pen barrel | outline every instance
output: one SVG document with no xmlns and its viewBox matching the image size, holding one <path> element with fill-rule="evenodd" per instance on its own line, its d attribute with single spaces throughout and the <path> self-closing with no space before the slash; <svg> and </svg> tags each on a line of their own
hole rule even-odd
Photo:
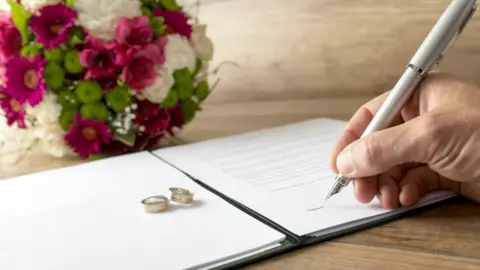
<svg viewBox="0 0 480 270">
<path fill-rule="evenodd" d="M 418 49 L 416 53 L 411 60 L 410 63 L 416 66 L 424 72 L 429 72 L 433 65 L 442 59 L 444 54 L 453 40 L 454 43 L 454 38 L 466 23 L 474 10 L 476 6 L 476 0 L 453 0 L 441 16 L 429 33 Z"/>
<path fill-rule="evenodd" d="M 386 99 L 372 120 L 370 124 L 364 132 L 362 137 L 369 135 L 373 132 L 387 128 L 391 125 L 392 121 L 401 111 L 423 79 L 423 77 L 419 70 L 414 67 L 409 65 L 403 75 L 391 91 Z"/>
</svg>

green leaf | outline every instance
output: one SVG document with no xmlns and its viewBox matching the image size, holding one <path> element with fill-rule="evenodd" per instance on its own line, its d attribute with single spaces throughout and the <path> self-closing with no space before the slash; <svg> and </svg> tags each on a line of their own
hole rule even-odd
<svg viewBox="0 0 480 270">
<path fill-rule="evenodd" d="M 0 99 L 2 99 L 6 97 L 5 95 L 0 93 Z"/>
<path fill-rule="evenodd" d="M 102 159 L 110 157 L 106 154 L 93 154 L 89 156 L 88 159 L 90 161 L 96 161 Z"/>
<path fill-rule="evenodd" d="M 167 27 L 164 23 L 164 18 L 162 17 L 152 17 L 150 20 L 150 25 L 152 28 L 154 32 L 154 36 L 157 37 L 158 37 L 163 34 Z"/>
<path fill-rule="evenodd" d="M 199 73 L 202 69 L 203 65 L 203 61 L 201 59 L 197 58 L 196 60 L 196 64 L 195 69 L 192 74 L 193 78 L 194 77 L 199 74 Z"/>
<path fill-rule="evenodd" d="M 172 11 L 178 10 L 179 9 L 179 5 L 177 4 L 176 0 L 159 0 L 159 5 L 163 8 Z"/>
<path fill-rule="evenodd" d="M 76 0 L 65 0 L 65 4 L 70 7 L 74 7 L 75 1 Z"/>
<path fill-rule="evenodd" d="M 195 96 L 201 101 L 205 100 L 208 97 L 209 93 L 209 86 L 207 81 L 200 81 L 195 89 Z"/>
<path fill-rule="evenodd" d="M 76 27 L 71 30 L 68 41 L 70 46 L 74 46 L 78 44 L 82 44 L 85 42 L 85 38 L 86 34 L 85 33 L 80 27 Z"/>
<path fill-rule="evenodd" d="M 133 147 L 135 144 L 136 139 L 136 135 L 134 131 L 130 131 L 126 133 L 128 134 L 121 134 L 117 132 L 114 133 L 114 140 L 121 142 L 131 147 Z"/>
<path fill-rule="evenodd" d="M 188 68 L 183 68 L 185 69 L 176 70 L 173 74 L 173 78 L 174 76 L 175 83 L 173 88 L 177 91 L 178 96 L 181 100 L 185 100 L 190 98 L 192 96 L 194 89 L 194 82 L 192 77 Z"/>
<path fill-rule="evenodd" d="M 187 123 L 194 119 L 195 116 L 200 107 L 199 106 L 197 103 L 190 99 L 182 101 L 181 107 L 183 112 L 183 115 L 185 123 Z"/>
<path fill-rule="evenodd" d="M 163 108 L 171 108 L 177 104 L 179 99 L 176 91 L 172 89 L 173 90 L 170 90 L 166 98 L 163 100 L 162 105 Z"/>
<path fill-rule="evenodd" d="M 7 0 L 11 10 L 12 19 L 22 37 L 23 43 L 24 45 L 29 43 L 29 41 L 28 22 L 31 16 L 31 15 L 28 11 L 24 9 L 22 5 L 14 0 Z"/>
</svg>

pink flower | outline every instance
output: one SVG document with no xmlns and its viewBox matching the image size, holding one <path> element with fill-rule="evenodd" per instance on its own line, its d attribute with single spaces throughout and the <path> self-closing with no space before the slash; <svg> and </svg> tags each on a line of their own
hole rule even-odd
<svg viewBox="0 0 480 270">
<path fill-rule="evenodd" d="M 81 157 L 87 157 L 93 154 L 97 154 L 101 152 L 100 146 L 102 143 L 106 144 L 110 143 L 112 136 L 108 125 L 104 121 L 100 121 L 89 119 L 81 118 L 77 113 L 75 116 L 75 121 L 68 132 L 65 136 L 65 139 L 69 146 Z"/>
<path fill-rule="evenodd" d="M 31 59 L 18 56 L 9 58 L 5 65 L 5 87 L 4 92 L 13 98 L 21 104 L 27 102 L 32 106 L 34 106 L 41 102 L 43 98 L 43 94 L 47 91 L 46 83 L 44 77 L 44 65 L 46 64 L 46 60 L 38 56 L 32 59 Z"/>
<path fill-rule="evenodd" d="M 183 111 L 180 105 L 177 105 L 167 110 L 169 111 L 170 117 L 170 121 L 167 130 L 170 135 L 174 135 L 174 128 L 178 128 L 179 129 L 183 128 L 183 127 L 185 123 L 184 118 Z"/>
<path fill-rule="evenodd" d="M 192 32 L 192 27 L 188 23 L 188 18 L 185 14 L 180 11 L 174 11 L 164 10 L 159 8 L 155 8 L 153 12 L 153 16 L 158 17 L 164 17 L 164 23 L 167 27 L 164 33 L 168 34 L 177 33 L 190 39 L 190 36 Z"/>
<path fill-rule="evenodd" d="M 14 56 L 18 56 L 22 47 L 22 38 L 20 33 L 14 24 L 11 17 L 10 13 L 5 12 L 1 12 L 0 15 L 0 61 L 5 62 L 9 57 Z"/>
<path fill-rule="evenodd" d="M 79 56 L 79 63 L 88 70 L 85 75 L 85 79 L 109 79 L 114 78 L 116 79 L 120 70 L 119 62 L 117 58 L 122 58 L 118 45 L 114 42 L 104 42 L 91 36 L 88 36 L 84 48 Z"/>
<path fill-rule="evenodd" d="M 166 131 L 169 126 L 170 122 L 170 115 L 166 109 L 162 108 L 156 104 L 152 103 L 147 100 L 136 101 L 139 109 L 137 110 L 135 119 L 134 123 L 138 126 L 144 127 L 144 133 L 149 135 L 154 136 L 161 134 Z"/>
<path fill-rule="evenodd" d="M 74 21 L 76 17 L 77 13 L 76 11 L 63 4 L 57 4 L 55 5 L 46 5 L 39 10 L 39 15 L 35 15 L 30 18 L 29 25 L 32 31 L 36 36 L 36 41 L 41 44 L 47 49 L 54 48 L 58 48 L 59 45 L 68 42 L 69 31 L 74 25 Z"/>
<path fill-rule="evenodd" d="M 123 69 L 122 73 L 122 77 L 129 86 L 133 89 L 137 90 L 141 90 L 147 87 L 152 85 L 155 81 L 157 74 L 156 69 L 158 65 L 162 65 L 165 61 L 165 57 L 163 48 L 157 44 L 162 44 L 163 39 L 159 39 L 155 44 L 149 44 L 144 47 L 135 50 L 132 55 L 128 58 L 127 64 Z"/>
<path fill-rule="evenodd" d="M 118 19 L 115 31 L 115 38 L 118 43 L 129 46 L 143 46 L 148 44 L 152 41 L 153 37 L 153 31 L 150 25 L 148 17 L 144 16 L 139 16 L 134 18 L 122 18 Z"/>
<path fill-rule="evenodd" d="M 0 108 L 4 111 L 6 119 L 7 119 L 7 123 L 10 127 L 12 124 L 17 123 L 18 127 L 21 128 L 26 128 L 25 119 L 25 114 L 26 114 L 23 106 L 17 101 L 10 96 L 7 96 L 0 98 Z"/>
</svg>

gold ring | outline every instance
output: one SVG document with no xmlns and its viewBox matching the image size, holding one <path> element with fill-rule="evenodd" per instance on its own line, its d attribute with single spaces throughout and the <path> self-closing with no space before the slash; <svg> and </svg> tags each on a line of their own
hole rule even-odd
<svg viewBox="0 0 480 270">
<path fill-rule="evenodd" d="M 173 187 L 169 189 L 171 192 L 171 196 L 170 200 L 171 200 L 178 203 L 185 204 L 191 204 L 193 201 L 193 195 L 195 195 L 188 190 L 181 188 L 177 188 Z"/>
<path fill-rule="evenodd" d="M 142 200 L 141 202 L 144 206 L 145 207 L 145 211 L 149 213 L 153 213 L 162 212 L 169 209 L 170 207 L 170 203 L 167 197 L 163 196 L 152 196 Z"/>
</svg>

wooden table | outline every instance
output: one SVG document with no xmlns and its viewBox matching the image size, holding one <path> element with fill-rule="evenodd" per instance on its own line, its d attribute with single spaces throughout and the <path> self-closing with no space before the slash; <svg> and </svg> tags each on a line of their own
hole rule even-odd
<svg viewBox="0 0 480 270">
<path fill-rule="evenodd" d="M 202 113 L 183 133 L 181 140 L 194 141 L 289 123 L 321 116 L 348 119 L 357 108 L 374 96 L 392 87 L 417 48 L 450 0 L 385 0 L 203 0 L 199 18 L 209 25 L 208 31 L 216 45 L 216 56 L 212 67 L 226 61 L 234 61 L 237 65 L 224 65 L 219 74 L 221 82 Z M 459 199 L 445 205 L 381 226 L 366 230 L 271 259 L 247 268 L 252 269 L 306 270 L 322 269 L 480 269 L 480 206 L 463 199 Z M 480 18 L 477 14 L 443 64 L 442 70 L 453 72 L 480 83 Z M 14 167 L 0 162 L 0 178 L 79 163 L 75 160 L 57 160 L 31 155 Z"/>
</svg>

